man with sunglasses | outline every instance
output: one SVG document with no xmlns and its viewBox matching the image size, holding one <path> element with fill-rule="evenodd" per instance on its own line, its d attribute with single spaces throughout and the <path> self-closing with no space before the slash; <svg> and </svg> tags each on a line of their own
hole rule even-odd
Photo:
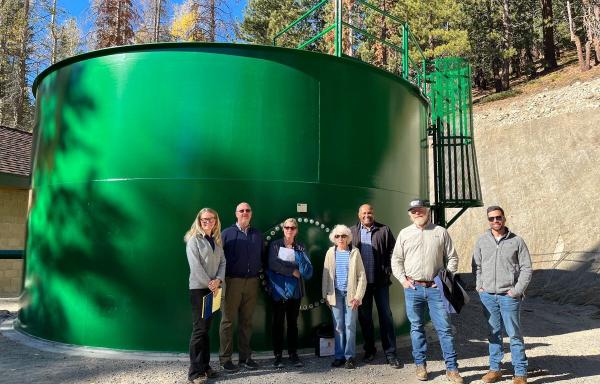
<svg viewBox="0 0 600 384">
<path fill-rule="evenodd" d="M 425 311 L 428 310 L 429 316 L 438 335 L 446 367 L 446 376 L 449 381 L 458 384 L 463 383 L 463 378 L 459 375 L 457 358 L 449 315 L 446 311 L 439 288 L 435 285 L 434 280 L 441 268 L 445 268 L 452 273 L 457 272 L 458 264 L 458 256 L 453 246 L 452 241 L 446 229 L 430 222 L 429 201 L 416 199 L 409 202 L 408 213 L 413 224 L 403 229 L 399 234 L 393 252 L 391 265 L 394 276 L 398 279 L 404 288 L 406 313 L 411 326 L 410 331 L 412 347 L 412 352 L 416 367 L 416 379 L 423 381 L 428 380 L 428 375 L 426 361 L 427 343 L 424 326 L 426 322 Z"/>
<path fill-rule="evenodd" d="M 488 324 L 489 357 L 490 369 L 481 379 L 486 383 L 493 383 L 502 379 L 501 366 L 503 355 L 502 326 L 509 338 L 512 362 L 514 370 L 513 384 L 522 384 L 527 383 L 527 371 L 528 361 L 525 353 L 524 340 L 521 330 L 520 317 L 520 308 L 523 295 L 531 279 L 532 271 L 530 255 L 523 239 L 509 230 L 505 225 L 506 219 L 503 208 L 497 206 L 491 206 L 486 209 L 490 228 L 478 240 L 475 247 L 473 258 L 473 267 L 476 278 L 476 288 L 481 300 L 484 314 Z"/>
<path fill-rule="evenodd" d="M 264 250 L 264 241 L 261 231 L 251 226 L 252 210 L 248 203 L 243 202 L 237 205 L 235 213 L 237 219 L 236 223 L 222 231 L 223 248 L 226 260 L 225 287 L 222 305 L 222 317 L 220 327 L 220 362 L 223 369 L 230 372 L 238 371 L 238 367 L 232 362 L 233 342 L 233 323 L 238 319 L 238 342 L 239 365 L 253 371 L 258 368 L 258 364 L 251 358 L 250 340 L 252 331 L 253 316 L 256 304 L 259 286 L 258 277 L 261 269 Z"/>
<path fill-rule="evenodd" d="M 392 314 L 389 301 L 389 287 L 391 283 L 391 256 L 395 243 L 395 239 L 389 227 L 375 220 L 373 207 L 367 203 L 359 206 L 358 215 L 359 222 L 351 228 L 353 245 L 359 249 L 366 272 L 367 286 L 361 305 L 358 310 L 358 316 L 364 342 L 364 361 L 368 362 L 372 361 L 376 352 L 374 332 L 373 313 L 373 300 L 377 308 L 382 348 L 388 363 L 392 368 L 402 368 L 402 364 L 396 356 L 396 339 Z"/>
</svg>

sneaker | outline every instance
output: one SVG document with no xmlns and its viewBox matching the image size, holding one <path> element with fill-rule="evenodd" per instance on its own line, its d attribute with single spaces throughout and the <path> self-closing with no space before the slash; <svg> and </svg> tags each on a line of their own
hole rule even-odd
<svg viewBox="0 0 600 384">
<path fill-rule="evenodd" d="M 372 362 L 374 359 L 376 352 L 377 351 L 366 351 L 363 356 L 362 359 L 364 362 Z"/>
<path fill-rule="evenodd" d="M 289 357 L 290 363 L 295 367 L 304 367 L 304 363 L 302 362 L 296 352 L 289 355 Z"/>
<path fill-rule="evenodd" d="M 526 384 L 527 382 L 527 376 L 514 376 L 513 379 L 513 384 Z"/>
<path fill-rule="evenodd" d="M 388 364 L 393 368 L 398 369 L 402 368 L 403 366 L 402 362 L 396 357 L 395 356 L 387 359 Z"/>
<path fill-rule="evenodd" d="M 249 370 L 255 370 L 260 366 L 255 361 L 250 358 L 249 358 L 244 361 L 245 362 L 240 362 L 240 365 L 244 367 Z"/>
<path fill-rule="evenodd" d="M 211 368 L 212 367 L 208 367 L 204 374 L 208 378 L 214 378 L 219 376 L 219 373 Z"/>
<path fill-rule="evenodd" d="M 224 370 L 230 372 L 235 372 L 239 370 L 239 367 L 234 364 L 231 360 L 228 360 L 228 361 L 222 364 L 221 367 Z"/>
<path fill-rule="evenodd" d="M 483 376 L 482 376 L 481 380 L 485 383 L 494 383 L 502 379 L 502 375 L 501 371 L 498 371 L 490 370 Z"/>
<path fill-rule="evenodd" d="M 344 359 L 335 359 L 331 364 L 332 367 L 340 367 L 346 363 L 346 360 Z"/>
<path fill-rule="evenodd" d="M 347 369 L 354 369 L 356 368 L 355 363 L 353 358 L 349 358 L 345 363 L 344 367 Z"/>
<path fill-rule="evenodd" d="M 285 366 L 282 360 L 282 356 L 280 355 L 276 355 L 275 358 L 273 365 L 274 368 L 284 368 Z"/>
<path fill-rule="evenodd" d="M 415 374 L 417 379 L 421 381 L 427 381 L 428 379 L 428 373 L 425 365 L 417 365 L 416 368 Z"/>
<path fill-rule="evenodd" d="M 448 370 L 446 372 L 446 376 L 448 380 L 449 381 L 456 384 L 462 384 L 464 381 L 462 377 L 460 375 L 457 369 L 452 371 Z"/>
</svg>

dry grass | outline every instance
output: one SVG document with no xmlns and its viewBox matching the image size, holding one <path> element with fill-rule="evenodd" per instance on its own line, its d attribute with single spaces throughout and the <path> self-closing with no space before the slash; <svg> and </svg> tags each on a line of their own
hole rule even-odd
<svg viewBox="0 0 600 384">
<path fill-rule="evenodd" d="M 557 69 L 549 72 L 540 71 L 535 79 L 529 80 L 524 76 L 517 79 L 511 79 L 511 90 L 504 92 L 496 93 L 492 90 L 473 90 L 474 109 L 483 110 L 489 108 L 496 108 L 509 103 L 520 97 L 527 97 L 547 90 L 571 85 L 577 82 L 583 82 L 600 77 L 600 65 L 593 66 L 589 71 L 581 72 L 579 68 L 575 51 L 564 53 Z"/>
</svg>

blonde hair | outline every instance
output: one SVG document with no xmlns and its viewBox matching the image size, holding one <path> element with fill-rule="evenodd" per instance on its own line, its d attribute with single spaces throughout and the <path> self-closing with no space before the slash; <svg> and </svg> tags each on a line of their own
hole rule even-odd
<svg viewBox="0 0 600 384">
<path fill-rule="evenodd" d="M 203 236 L 207 235 L 202 228 L 200 222 L 201 215 L 204 213 L 210 213 L 214 215 L 216 222 L 211 235 L 214 240 L 216 245 L 222 246 L 221 231 L 221 224 L 220 219 L 218 213 L 214 210 L 210 208 L 202 208 L 198 213 L 195 219 L 190 228 L 186 233 L 184 237 L 184 241 L 188 242 L 190 238 L 199 234 Z"/>
<path fill-rule="evenodd" d="M 339 234 L 343 234 L 347 235 L 347 244 L 351 244 L 352 240 L 352 235 L 351 231 L 347 226 L 342 224 L 339 224 L 335 226 L 334 227 L 330 233 L 329 236 L 330 241 L 335 244 L 335 235 Z"/>
</svg>

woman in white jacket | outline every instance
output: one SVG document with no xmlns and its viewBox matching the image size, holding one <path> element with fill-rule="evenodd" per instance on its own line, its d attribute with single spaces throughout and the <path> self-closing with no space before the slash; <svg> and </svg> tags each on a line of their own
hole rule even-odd
<svg viewBox="0 0 600 384">
<path fill-rule="evenodd" d="M 367 281 L 364 268 L 359 250 L 351 246 L 352 236 L 350 229 L 344 225 L 336 225 L 331 232 L 329 237 L 334 246 L 330 247 L 325 257 L 322 281 L 322 295 L 328 305 L 332 310 L 335 333 L 335 359 L 332 364 L 333 367 L 339 367 L 343 365 L 348 369 L 353 369 L 357 366 L 354 359 L 355 353 L 356 326 L 359 306 L 365 293 Z"/>
<path fill-rule="evenodd" d="M 205 383 L 208 378 L 212 378 L 218 375 L 209 365 L 210 353 L 209 333 L 212 317 L 202 317 L 202 310 L 203 298 L 211 292 L 216 293 L 224 280 L 226 263 L 221 240 L 221 226 L 218 213 L 211 208 L 203 208 L 197 215 L 189 231 L 185 234 L 186 252 L 190 269 L 189 284 L 190 298 L 192 310 L 192 331 L 189 348 L 190 354 L 190 366 L 188 374 L 189 383 Z"/>
</svg>

